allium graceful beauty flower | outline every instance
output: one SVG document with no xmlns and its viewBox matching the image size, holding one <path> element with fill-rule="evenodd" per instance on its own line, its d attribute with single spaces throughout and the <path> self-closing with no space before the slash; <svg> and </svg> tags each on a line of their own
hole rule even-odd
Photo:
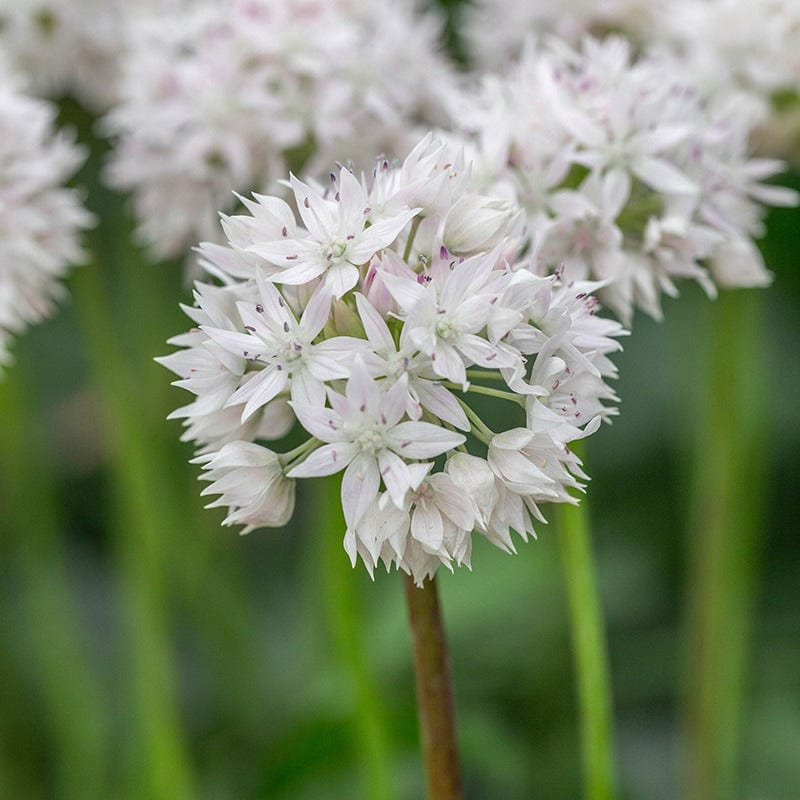
<svg viewBox="0 0 800 800">
<path fill-rule="evenodd" d="M 515 199 L 527 212 L 527 234 L 538 272 L 548 273 L 561 266 L 567 280 L 602 280 L 597 296 L 628 324 L 635 306 L 658 319 L 661 293 L 676 295 L 676 279 L 695 278 L 711 296 L 716 286 L 766 285 L 771 279 L 751 239 L 762 232 L 763 205 L 790 205 L 796 202 L 795 192 L 760 182 L 781 170 L 780 161 L 748 158 L 749 121 L 736 113 L 717 109 L 687 77 L 681 61 L 668 55 L 633 57 L 627 41 L 611 36 L 602 42 L 586 38 L 578 51 L 554 39 L 538 48 L 531 40 L 522 58 L 505 77 L 487 77 L 476 92 L 464 95 L 454 107 L 454 120 L 474 149 L 474 174 L 485 190 Z"/>
<path fill-rule="evenodd" d="M 50 313 L 54 301 L 64 294 L 60 281 L 69 265 L 79 262 L 82 256 L 79 240 L 81 230 L 91 225 L 91 217 L 83 207 L 76 191 L 62 187 L 83 161 L 83 154 L 68 137 L 54 131 L 55 108 L 46 101 L 32 98 L 16 90 L 8 76 L 0 73 L 0 365 L 9 361 L 8 347 L 12 336 Z"/>
<path fill-rule="evenodd" d="M 219 237 L 218 210 L 233 211 L 236 200 L 232 192 L 271 191 L 290 168 L 322 179 L 335 159 L 358 161 L 363 152 L 407 153 L 414 143 L 411 133 L 414 123 L 440 124 L 443 120 L 443 97 L 452 81 L 447 61 L 441 51 L 439 22 L 435 16 L 418 14 L 412 0 L 332 0 L 323 3 L 304 0 L 233 0 L 229 2 L 197 2 L 178 13 L 164 13 L 160 8 L 133 28 L 131 49 L 124 61 L 122 100 L 106 119 L 106 128 L 117 140 L 108 177 L 117 187 L 131 191 L 142 237 L 160 257 L 182 256 L 198 240 Z"/>
<path fill-rule="evenodd" d="M 0 49 L 5 53 L 12 68 L 23 76 L 28 87 L 37 95 L 53 97 L 64 95 L 73 95 L 90 108 L 100 110 L 108 108 L 116 99 L 119 86 L 119 60 L 128 43 L 127 33 L 132 20 L 147 9 L 164 8 L 165 4 L 175 6 L 191 0 L 0 0 Z"/>
<path fill-rule="evenodd" d="M 228 245 L 206 244 L 200 247 L 202 265 L 223 285 L 196 284 L 195 306 L 185 309 L 196 327 L 171 341 L 182 348 L 160 360 L 196 398 L 174 415 L 185 419 L 186 438 L 196 442 L 211 485 L 206 489 L 230 510 L 225 522 L 251 528 L 285 523 L 292 507 L 295 479 L 343 473 L 341 493 L 346 529 L 344 545 L 354 564 L 359 555 L 371 574 L 379 561 L 406 571 L 419 583 L 440 565 L 469 564 L 473 530 L 505 550 L 513 551 L 512 530 L 527 538 L 544 502 L 576 502 L 571 492 L 582 488 L 583 472 L 568 443 L 590 434 L 614 412 L 615 395 L 605 381 L 617 375 L 609 355 L 619 349 L 620 324 L 596 315 L 595 284 L 567 283 L 560 275 L 536 276 L 514 255 L 520 215 L 508 202 L 472 193 L 470 171 L 463 154 L 429 135 L 396 167 L 379 158 L 370 181 L 339 167 L 324 189 L 290 177 L 295 209 L 279 198 L 258 195 L 244 203 L 250 214 L 223 218 Z M 282 437 L 295 419 L 308 437 L 290 452 L 274 453 L 266 444 Z M 505 431 L 494 432 L 482 415 L 487 404 L 497 403 Z"/>
</svg>

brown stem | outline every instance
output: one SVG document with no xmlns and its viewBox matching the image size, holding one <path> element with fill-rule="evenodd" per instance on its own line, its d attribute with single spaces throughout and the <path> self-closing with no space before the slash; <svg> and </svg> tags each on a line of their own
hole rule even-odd
<svg viewBox="0 0 800 800">
<path fill-rule="evenodd" d="M 463 796 L 456 736 L 454 701 L 446 641 L 439 605 L 435 577 L 425 581 L 422 587 L 417 587 L 409 576 L 404 576 L 410 627 L 412 633 L 420 736 L 426 769 L 428 800 L 460 800 Z"/>
</svg>

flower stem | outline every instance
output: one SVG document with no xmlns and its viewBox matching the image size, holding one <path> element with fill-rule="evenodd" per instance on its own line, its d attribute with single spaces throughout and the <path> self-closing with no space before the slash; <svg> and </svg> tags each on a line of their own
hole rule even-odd
<svg viewBox="0 0 800 800">
<path fill-rule="evenodd" d="M 689 554 L 689 583 L 685 622 L 684 701 L 686 800 L 716 800 L 736 795 L 737 775 L 758 566 L 760 528 L 766 487 L 766 425 L 769 418 L 762 343 L 761 295 L 745 291 L 720 295 L 712 311 L 712 330 L 708 338 L 706 374 L 711 376 L 697 434 L 694 473 L 691 548 Z"/>
<path fill-rule="evenodd" d="M 474 426 L 473 433 L 485 443 L 488 444 L 495 434 L 481 419 L 472 409 L 469 405 L 459 398 L 456 398 L 467 416 Z"/>
<path fill-rule="evenodd" d="M 413 218 L 407 241 L 404 250 L 403 257 L 403 261 L 408 262 L 416 235 L 417 231 L 422 220 L 422 218 L 419 214 Z"/>
<path fill-rule="evenodd" d="M 500 372 L 489 370 L 467 369 L 467 377 L 472 380 L 490 380 L 504 382 L 504 379 Z"/>
<path fill-rule="evenodd" d="M 404 581 L 413 646 L 420 735 L 425 761 L 428 800 L 458 800 L 463 797 L 457 745 L 454 701 L 448 654 L 435 577 L 425 581 L 422 587 L 417 587 L 407 574 Z"/>
<path fill-rule="evenodd" d="M 569 611 L 577 684 L 584 780 L 584 800 L 609 800 L 616 796 L 612 712 L 612 695 L 602 610 L 597 588 L 592 553 L 590 521 L 585 499 L 580 506 L 562 504 L 558 506 L 557 513 L 561 558 Z"/>
<path fill-rule="evenodd" d="M 475 384 L 470 384 L 470 388 L 466 391 L 469 393 L 481 394 L 509 401 L 525 407 L 525 398 L 523 396 L 509 392 Z M 448 381 L 442 381 L 441 384 L 449 389 L 463 391 L 462 386 L 458 384 Z"/>
<path fill-rule="evenodd" d="M 54 775 L 62 800 L 100 800 L 109 796 L 109 718 L 103 702 L 102 686 L 91 658 L 70 572 L 64 529 L 57 502 L 59 488 L 51 467 L 43 432 L 49 429 L 33 411 L 30 391 L 25 378 L 26 359 L 37 355 L 31 351 L 22 356 L 21 341 L 16 347 L 18 362 L 0 380 L 0 464 L 0 505 L 3 509 L 2 559 L 5 579 L 10 578 L 9 585 L 18 585 L 18 598 L 15 592 L 13 637 L 32 649 L 24 664 L 26 686 L 30 683 L 46 729 L 47 744 L 55 759 Z M 4 708 L 5 721 L 13 720 L 11 709 Z M 12 669 L 13 658 L 3 668 Z M 31 697 L 22 697 L 23 702 L 29 705 Z"/>
</svg>

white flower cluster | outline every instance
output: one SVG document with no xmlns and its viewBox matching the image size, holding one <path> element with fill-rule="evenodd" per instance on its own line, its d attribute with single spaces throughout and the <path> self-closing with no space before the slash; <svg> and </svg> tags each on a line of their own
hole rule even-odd
<svg viewBox="0 0 800 800">
<path fill-rule="evenodd" d="M 567 443 L 592 433 L 614 410 L 615 397 L 605 380 L 617 374 L 608 354 L 619 349 L 620 324 L 595 315 L 594 285 L 566 283 L 559 275 L 537 277 L 515 258 L 510 236 L 520 225 L 519 215 L 508 203 L 473 193 L 462 153 L 427 135 L 399 167 L 380 159 L 369 182 L 339 167 L 324 189 L 290 178 L 297 213 L 280 198 L 258 195 L 245 202 L 249 215 L 222 218 L 229 245 L 205 244 L 200 249 L 203 264 L 223 285 L 197 284 L 194 307 L 185 309 L 196 327 L 170 341 L 183 348 L 161 360 L 197 398 L 172 415 L 186 420 L 185 438 L 196 441 L 216 505 L 229 507 L 226 523 L 252 528 L 286 524 L 294 508 L 294 479 L 343 472 L 342 501 L 347 527 L 344 545 L 354 563 L 359 554 L 371 573 L 380 560 L 410 573 L 419 584 L 439 566 L 469 563 L 473 529 L 506 551 L 514 549 L 510 531 L 531 535 L 541 502 L 576 502 L 570 494 L 585 477 Z M 279 455 L 258 442 L 283 437 L 297 420 L 310 438 L 293 450 Z M 491 431 L 475 401 L 503 404 L 504 432 Z"/>
<path fill-rule="evenodd" d="M 475 170 L 485 189 L 516 200 L 528 213 L 528 238 L 540 271 L 549 272 L 562 264 L 568 280 L 596 279 L 604 282 L 598 297 L 628 324 L 635 306 L 658 319 L 661 293 L 676 294 L 675 278 L 695 278 L 712 296 L 716 286 L 751 286 L 767 284 L 771 279 L 751 238 L 762 233 L 763 204 L 790 205 L 796 202 L 795 192 L 760 182 L 781 170 L 781 162 L 747 157 L 749 122 L 733 113 L 716 110 L 687 78 L 679 60 L 668 55 L 632 57 L 628 41 L 611 36 L 601 42 L 588 37 L 577 50 L 553 39 L 539 48 L 532 43 L 506 77 L 486 77 L 477 91 L 465 93 L 454 107 L 454 120 L 474 148 Z"/>
<path fill-rule="evenodd" d="M 664 4 L 655 0 L 571 0 L 556 3 L 546 0 L 477 0 L 465 6 L 463 31 L 467 42 L 469 58 L 476 66 L 491 70 L 502 68 L 517 59 L 523 51 L 526 39 L 532 36 L 554 35 L 571 44 L 577 44 L 586 34 L 601 35 L 612 31 L 623 32 L 638 40 L 652 32 Z M 688 4 L 698 0 L 685 0 Z"/>
<path fill-rule="evenodd" d="M 83 159 L 83 154 L 68 137 L 54 132 L 55 108 L 46 101 L 32 98 L 17 90 L 7 75 L 0 75 L 0 364 L 10 362 L 8 347 L 12 336 L 50 313 L 54 300 L 61 296 L 63 288 L 59 282 L 69 265 L 80 261 L 82 257 L 79 241 L 80 231 L 91 224 L 91 217 L 83 207 L 76 191 L 63 187 L 63 183 L 71 177 Z"/>
<path fill-rule="evenodd" d="M 748 103 L 760 124 L 758 142 L 768 152 L 783 152 L 800 161 L 800 3 L 793 0 L 679 0 L 663 10 L 652 34 L 670 43 L 688 63 L 697 80 L 707 91 L 730 96 L 731 102 Z"/>
<path fill-rule="evenodd" d="M 52 97 L 73 94 L 91 109 L 106 109 L 117 99 L 120 54 L 127 47 L 127 31 L 133 17 L 147 9 L 163 8 L 166 1 L 176 5 L 182 0 L 0 0 L 0 45 L 13 69 L 25 78 L 27 85 L 35 94 Z"/>
<path fill-rule="evenodd" d="M 217 211 L 234 209 L 233 191 L 272 191 L 274 182 L 290 169 L 323 176 L 335 158 L 356 160 L 361 152 L 407 152 L 415 140 L 411 133 L 414 123 L 439 124 L 443 118 L 443 99 L 451 82 L 448 63 L 439 50 L 440 24 L 434 16 L 417 14 L 412 2 L 352 0 L 233 0 L 229 2 L 197 2 L 178 13 L 158 13 L 140 19 L 133 32 L 124 70 L 121 102 L 108 116 L 105 127 L 118 140 L 108 176 L 121 189 L 132 191 L 142 238 L 162 257 L 182 256 L 194 242 L 219 235 Z"/>
</svg>

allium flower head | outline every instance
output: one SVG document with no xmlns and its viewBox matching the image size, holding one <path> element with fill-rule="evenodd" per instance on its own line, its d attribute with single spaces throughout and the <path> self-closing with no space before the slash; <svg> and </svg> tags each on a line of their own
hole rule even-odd
<svg viewBox="0 0 800 800">
<path fill-rule="evenodd" d="M 627 41 L 611 36 L 602 42 L 587 38 L 578 50 L 554 39 L 539 47 L 531 41 L 522 58 L 505 77 L 487 77 L 478 91 L 466 94 L 454 108 L 454 119 L 474 149 L 474 175 L 486 190 L 513 197 L 527 212 L 527 236 L 539 270 L 546 274 L 562 265 L 567 280 L 602 280 L 599 297 L 627 323 L 635 306 L 659 318 L 661 293 L 676 294 L 676 278 L 694 277 L 712 295 L 717 283 L 727 286 L 763 285 L 771 280 L 751 239 L 761 233 L 762 204 L 794 204 L 794 192 L 760 183 L 781 169 L 780 161 L 747 158 L 749 123 L 740 115 L 720 111 L 690 82 L 680 60 L 667 55 L 633 57 Z"/>
<path fill-rule="evenodd" d="M 357 162 L 362 152 L 406 152 L 413 143 L 408 132 L 417 121 L 442 122 L 443 97 L 452 80 L 439 44 L 439 25 L 434 17 L 417 15 L 412 2 L 377 2 L 285 0 L 234 0 L 228 3 L 198 2 L 173 14 L 157 11 L 134 26 L 129 53 L 124 60 L 122 98 L 105 123 L 118 142 L 109 172 L 113 184 L 132 193 L 143 239 L 161 256 L 182 255 L 196 240 L 218 237 L 217 211 L 234 209 L 233 190 L 245 193 L 269 189 L 292 168 L 322 178 L 336 157 Z"/>
<path fill-rule="evenodd" d="M 185 419 L 185 437 L 197 442 L 211 484 L 205 492 L 222 495 L 215 504 L 230 508 L 226 522 L 251 528 L 285 523 L 295 479 L 341 473 L 346 549 L 353 561 L 360 556 L 371 574 L 379 561 L 410 573 L 419 583 L 440 565 L 469 564 L 473 530 L 506 550 L 514 550 L 510 531 L 531 535 L 542 502 L 576 502 L 570 491 L 582 489 L 580 463 L 567 447 L 614 413 L 616 398 L 606 382 L 617 373 L 608 355 L 619 349 L 620 324 L 595 316 L 594 285 L 566 283 L 560 275 L 536 276 L 513 254 L 520 213 L 510 203 L 474 193 L 464 154 L 429 135 L 396 167 L 378 158 L 371 180 L 339 168 L 324 188 L 291 177 L 294 207 L 269 195 L 245 201 L 249 214 L 222 218 L 229 244 L 200 246 L 201 264 L 224 285 L 197 284 L 194 307 L 185 309 L 197 327 L 171 341 L 182 348 L 161 360 L 197 398 L 175 414 Z M 291 452 L 275 453 L 265 446 L 287 432 L 287 413 L 309 436 Z M 476 410 L 475 399 L 502 404 L 510 430 L 495 433 Z"/>
<path fill-rule="evenodd" d="M 12 68 L 23 76 L 29 89 L 39 95 L 55 97 L 67 94 L 76 97 L 92 109 L 105 110 L 116 100 L 119 87 L 119 58 L 128 45 L 127 32 L 132 20 L 139 14 L 169 5 L 178 6 L 190 0 L 0 0 L 0 49 L 4 51 Z"/>
<path fill-rule="evenodd" d="M 64 188 L 63 183 L 71 177 L 83 159 L 83 154 L 68 137 L 54 131 L 55 109 L 46 101 L 32 98 L 16 90 L 6 74 L 0 77 L 0 365 L 9 361 L 8 346 L 12 336 L 50 313 L 54 301 L 62 296 L 63 288 L 59 282 L 69 265 L 80 261 L 82 257 L 79 239 L 81 230 L 91 225 L 91 217 L 83 207 L 76 191 Z"/>
</svg>

